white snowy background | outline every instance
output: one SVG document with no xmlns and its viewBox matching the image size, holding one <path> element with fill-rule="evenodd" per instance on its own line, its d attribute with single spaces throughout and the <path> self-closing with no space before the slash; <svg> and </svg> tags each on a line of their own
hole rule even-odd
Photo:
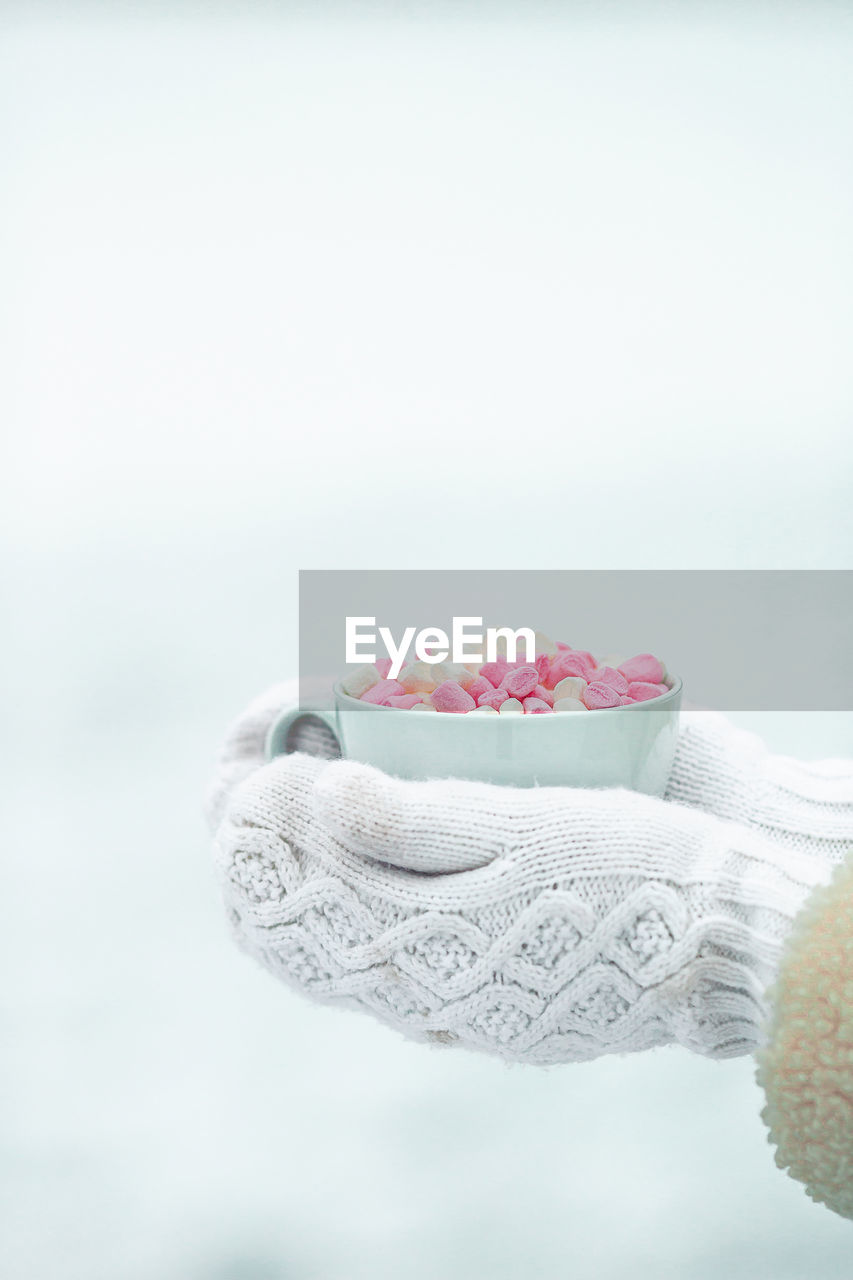
<svg viewBox="0 0 853 1280">
<path fill-rule="evenodd" d="M 851 1230 L 774 1167 L 750 1060 L 710 1063 L 677 1048 L 543 1071 L 411 1044 L 363 1016 L 313 1006 L 257 969 L 230 944 L 211 869 L 201 801 L 225 725 L 258 690 L 296 670 L 296 575 L 298 568 L 851 568 L 853 12 L 844 4 L 259 4 L 228 4 L 0 5 L 0 296 L 3 576 L 3 1016 L 0 1264 L 9 1280 L 508 1280 L 520 1277 L 837 1280 L 850 1275 Z M 810 757 L 853 753 L 850 715 L 741 717 L 781 750 Z M 819 677 L 819 639 L 797 663 Z"/>
</svg>

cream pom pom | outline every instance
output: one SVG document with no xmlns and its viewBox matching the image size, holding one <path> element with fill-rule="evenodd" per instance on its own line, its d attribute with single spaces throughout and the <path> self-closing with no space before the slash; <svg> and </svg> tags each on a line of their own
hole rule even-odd
<svg viewBox="0 0 853 1280">
<path fill-rule="evenodd" d="M 775 1163 L 805 1185 L 808 1196 L 842 1216 L 853 1220 L 853 856 L 837 867 L 830 882 L 814 889 L 795 919 L 774 985 L 766 993 L 772 1007 L 765 1046 L 756 1052 L 758 1081 L 765 1091 L 766 1105 L 760 1114 L 770 1130 L 768 1140 L 776 1145 Z"/>
</svg>

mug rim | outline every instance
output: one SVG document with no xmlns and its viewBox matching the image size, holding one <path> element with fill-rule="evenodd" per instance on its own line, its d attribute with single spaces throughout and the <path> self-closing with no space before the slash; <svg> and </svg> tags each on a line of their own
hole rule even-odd
<svg viewBox="0 0 853 1280">
<path fill-rule="evenodd" d="M 672 680 L 672 685 L 666 694 L 661 694 L 656 698 L 617 707 L 596 709 L 594 713 L 597 717 L 634 711 L 637 707 L 660 708 L 662 704 L 670 702 L 681 692 L 683 685 L 681 677 L 668 674 L 667 678 Z M 345 692 L 341 687 L 341 681 L 336 681 L 333 686 L 333 691 L 336 701 L 344 705 L 351 704 L 367 711 L 371 710 L 408 714 L 409 709 L 379 705 L 374 703 L 368 703 Z M 469 719 L 469 713 L 458 714 L 438 713 L 441 717 L 440 724 L 449 721 L 465 721 Z M 502 717 L 504 722 L 515 724 L 519 720 L 537 720 L 540 716 L 515 715 Z M 494 717 L 479 717 L 476 723 L 493 723 Z M 567 713 L 562 719 L 571 719 L 571 714 Z M 426 722 L 431 723 L 431 717 L 427 717 Z M 419 723 L 423 717 L 418 717 Z"/>
</svg>

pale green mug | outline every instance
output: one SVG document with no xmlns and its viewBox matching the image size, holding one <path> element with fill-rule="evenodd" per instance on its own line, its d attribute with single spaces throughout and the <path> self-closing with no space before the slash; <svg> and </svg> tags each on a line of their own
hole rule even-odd
<svg viewBox="0 0 853 1280">
<path fill-rule="evenodd" d="M 290 750 L 288 738 L 299 717 L 318 716 L 333 732 L 346 758 L 370 764 L 389 774 L 415 780 L 454 777 L 514 786 L 624 787 L 660 797 L 665 792 L 676 748 L 682 680 L 668 675 L 669 692 L 649 701 L 609 709 L 548 715 L 480 716 L 442 713 L 426 714 L 364 702 L 345 693 L 338 683 L 334 687 L 335 708 L 304 705 L 285 712 L 273 723 L 266 740 L 267 760 Z"/>
</svg>

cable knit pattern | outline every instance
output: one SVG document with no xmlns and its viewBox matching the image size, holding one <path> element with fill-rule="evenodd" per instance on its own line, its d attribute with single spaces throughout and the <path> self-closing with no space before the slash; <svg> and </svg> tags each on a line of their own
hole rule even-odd
<svg viewBox="0 0 853 1280">
<path fill-rule="evenodd" d="M 811 767 L 775 758 L 712 712 L 686 716 L 666 801 L 624 790 L 516 789 L 465 781 L 402 782 L 359 764 L 296 752 L 264 764 L 262 747 L 270 723 L 294 695 L 293 686 L 279 686 L 254 703 L 230 730 L 207 805 L 224 892 L 237 941 L 270 970 L 312 998 L 365 1010 L 412 1038 L 500 1054 L 510 1060 L 550 1065 L 675 1042 L 718 1059 L 750 1052 L 760 1043 L 767 1012 L 766 995 L 794 918 L 813 887 L 828 881 L 833 867 L 851 847 L 851 765 L 840 762 Z M 335 744 L 316 733 L 311 747 L 331 756 Z"/>
</svg>

